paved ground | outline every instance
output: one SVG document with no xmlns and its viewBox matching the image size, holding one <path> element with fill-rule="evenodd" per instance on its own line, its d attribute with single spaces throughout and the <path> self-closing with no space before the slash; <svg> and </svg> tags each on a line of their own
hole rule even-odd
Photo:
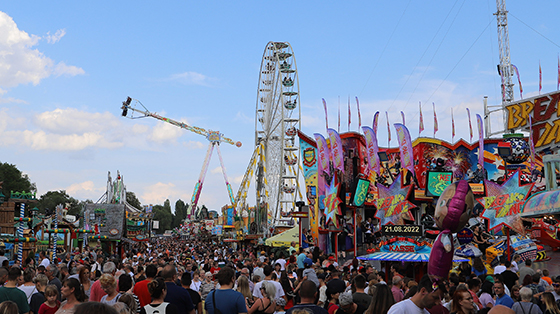
<svg viewBox="0 0 560 314">
<path fill-rule="evenodd" d="M 551 259 L 547 261 L 543 262 L 537 262 L 533 263 L 533 269 L 542 269 L 546 268 L 550 271 L 551 277 L 559 276 L 560 274 L 560 251 L 554 252 L 547 247 L 544 248 L 547 248 L 547 256 L 551 257 Z"/>
</svg>

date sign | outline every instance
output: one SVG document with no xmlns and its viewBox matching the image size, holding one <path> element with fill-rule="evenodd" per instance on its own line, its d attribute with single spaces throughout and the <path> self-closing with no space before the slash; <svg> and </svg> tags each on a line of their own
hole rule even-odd
<svg viewBox="0 0 560 314">
<path fill-rule="evenodd" d="M 391 225 L 390 224 L 382 226 L 382 231 L 383 235 L 388 236 L 404 236 L 408 237 L 413 236 L 422 236 L 423 233 L 420 225 Z"/>
</svg>

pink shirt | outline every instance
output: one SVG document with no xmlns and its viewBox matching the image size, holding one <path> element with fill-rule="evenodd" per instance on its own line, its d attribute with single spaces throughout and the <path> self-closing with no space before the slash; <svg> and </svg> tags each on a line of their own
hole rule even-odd
<svg viewBox="0 0 560 314">
<path fill-rule="evenodd" d="M 99 280 L 96 280 L 91 286 L 89 301 L 100 302 L 102 297 L 107 294 L 102 288 L 100 283 Z"/>
<path fill-rule="evenodd" d="M 404 297 L 403 293 L 400 288 L 396 287 L 397 286 L 392 286 L 391 290 L 394 297 L 395 303 L 402 301 Z"/>
</svg>

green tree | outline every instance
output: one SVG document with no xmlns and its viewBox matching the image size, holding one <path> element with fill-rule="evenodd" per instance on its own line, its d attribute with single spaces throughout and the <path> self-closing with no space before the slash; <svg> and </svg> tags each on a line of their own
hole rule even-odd
<svg viewBox="0 0 560 314">
<path fill-rule="evenodd" d="M 165 200 L 164 205 L 153 205 L 153 220 L 159 221 L 159 229 L 153 231 L 159 234 L 163 233 L 166 230 L 172 229 L 173 215 L 171 212 L 171 209 L 169 200 Z"/>
<path fill-rule="evenodd" d="M 174 228 L 179 227 L 183 222 L 187 216 L 187 213 L 188 205 L 184 203 L 181 199 L 180 199 L 176 201 L 175 206 L 175 213 L 173 217 L 173 221 L 172 226 Z"/>
<path fill-rule="evenodd" d="M 10 195 L 11 191 L 18 192 L 36 192 L 36 187 L 35 183 L 32 183 L 27 175 L 22 173 L 15 165 L 0 162 L 0 181 L 3 181 L 2 190 L 3 194 L 7 197 L 11 196 Z"/>
<path fill-rule="evenodd" d="M 128 192 L 127 190 L 126 195 L 126 199 L 127 203 L 138 209 L 143 210 L 141 202 L 139 201 L 134 192 Z"/>
<path fill-rule="evenodd" d="M 69 215 L 75 215 L 79 216 L 81 214 L 82 208 L 81 204 L 75 198 L 71 197 L 67 194 L 65 190 L 58 191 L 49 191 L 41 196 L 37 205 L 40 211 L 47 214 L 51 214 L 55 212 L 55 207 L 61 203 L 65 207 L 67 203 L 70 204 L 68 212 Z"/>
</svg>

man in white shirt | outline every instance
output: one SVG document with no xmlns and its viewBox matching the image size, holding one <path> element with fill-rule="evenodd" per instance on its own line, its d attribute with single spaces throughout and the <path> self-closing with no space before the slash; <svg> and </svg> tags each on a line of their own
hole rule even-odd
<svg viewBox="0 0 560 314">
<path fill-rule="evenodd" d="M 50 260 L 46 257 L 46 253 L 45 251 L 41 251 L 39 254 L 41 259 L 40 267 L 41 265 L 44 266 L 46 269 L 50 264 Z"/>
<path fill-rule="evenodd" d="M 500 264 L 495 267 L 494 270 L 494 275 L 500 274 L 506 270 L 507 269 L 505 265 L 505 258 L 503 255 L 500 259 Z"/>
<path fill-rule="evenodd" d="M 253 296 L 258 297 L 256 298 L 261 298 L 263 297 L 261 292 L 260 289 L 262 285 L 262 282 L 266 281 L 273 284 L 274 285 L 276 289 L 276 293 L 275 298 L 281 298 L 285 296 L 285 293 L 280 283 L 276 281 L 273 281 L 271 277 L 273 270 L 272 266 L 268 265 L 265 265 L 263 270 L 265 276 L 264 280 L 262 280 L 255 284 L 253 291 Z"/>
<path fill-rule="evenodd" d="M 103 257 L 102 255 L 98 255 L 98 257 L 96 261 L 92 266 L 90 272 L 90 279 L 95 279 L 101 276 L 99 275 L 102 274 L 102 269 Z M 97 273 L 96 275 L 96 271 L 99 271 L 98 275 Z"/>
<path fill-rule="evenodd" d="M 275 261 L 275 265 L 277 263 L 281 265 L 281 271 L 284 271 L 285 270 L 285 266 L 287 262 L 286 261 L 284 258 L 284 253 L 282 253 L 284 252 L 280 253 L 280 257 L 279 259 Z"/>
<path fill-rule="evenodd" d="M 426 275 L 424 275 L 418 285 L 418 290 L 416 294 L 409 298 L 394 304 L 389 310 L 387 314 L 430 314 L 427 310 L 440 303 L 443 296 L 447 291 L 442 282 L 432 283 L 431 279 Z"/>
</svg>

